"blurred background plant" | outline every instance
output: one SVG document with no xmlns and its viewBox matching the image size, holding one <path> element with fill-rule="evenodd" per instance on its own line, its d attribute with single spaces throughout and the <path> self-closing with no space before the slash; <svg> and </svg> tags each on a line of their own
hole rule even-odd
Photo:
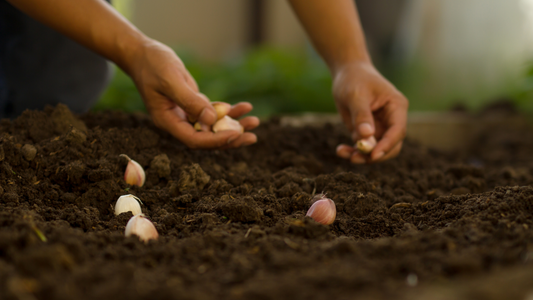
<svg viewBox="0 0 533 300">
<path fill-rule="evenodd" d="M 231 103 L 246 101 L 253 103 L 255 116 L 264 117 L 278 113 L 291 114 L 304 111 L 325 112 L 335 112 L 335 106 L 331 93 L 331 79 L 330 74 L 323 62 L 317 59 L 309 59 L 291 52 L 267 48 L 260 48 L 251 51 L 240 59 L 225 63 L 211 63 L 199 60 L 190 55 L 184 54 L 180 55 L 188 69 L 199 85 L 202 92 L 208 96 L 211 101 L 221 101 Z M 117 68 L 115 77 L 111 84 L 94 109 L 122 109 L 128 111 L 144 110 L 144 106 L 142 100 L 130 78 Z"/>
<path fill-rule="evenodd" d="M 409 98 L 411 111 L 446 110 L 458 104 L 473 111 L 492 101 L 503 97 L 512 98 L 521 110 L 533 112 L 533 63 L 529 63 L 533 55 L 533 0 L 399 0 L 392 2 L 388 0 L 356 0 L 372 57 L 379 70 Z M 306 111 L 319 112 L 335 112 L 335 107 L 331 94 L 331 79 L 327 68 L 313 50 L 285 0 L 228 0 L 223 2 L 214 0 L 178 1 L 154 0 L 149 2 L 140 0 L 113 0 L 115 7 L 148 35 L 175 48 L 204 93 L 213 101 L 235 102 L 248 101 L 254 104 L 254 114 L 263 117 L 275 114 L 292 114 Z M 118 68 L 113 81 L 94 109 L 122 109 L 128 111 L 144 110 L 144 105 L 132 81 Z"/>
</svg>

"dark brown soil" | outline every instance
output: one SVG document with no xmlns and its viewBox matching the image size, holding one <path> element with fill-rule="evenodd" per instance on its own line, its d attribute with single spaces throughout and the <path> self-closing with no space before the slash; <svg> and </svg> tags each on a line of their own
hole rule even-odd
<svg viewBox="0 0 533 300">
<path fill-rule="evenodd" d="M 407 141 L 400 157 L 389 162 L 368 166 L 351 165 L 335 156 L 334 149 L 339 142 L 349 140 L 343 128 L 330 125 L 320 128 L 282 128 L 275 119 L 265 123 L 256 130 L 260 141 L 251 147 L 227 151 L 192 151 L 154 126 L 146 116 L 114 112 L 84 115 L 78 120 L 63 106 L 43 111 L 27 111 L 15 121 L 2 120 L 0 126 L 0 299 L 277 299 L 533 299 L 533 130 L 529 128 L 488 128 L 461 151 L 445 154 Z M 144 201 L 143 211 L 156 225 L 160 238 L 145 245 L 135 237 L 124 238 L 124 228 L 132 213 L 115 216 L 112 208 L 119 195 L 133 193 Z M 324 191 L 337 205 L 337 219 L 331 226 L 323 226 L 305 217 L 312 194 Z M 146 184 L 142 188 L 129 186 L 122 180 L 127 161 L 119 156 L 122 152 L 138 162 L 146 169 Z"/>
</svg>

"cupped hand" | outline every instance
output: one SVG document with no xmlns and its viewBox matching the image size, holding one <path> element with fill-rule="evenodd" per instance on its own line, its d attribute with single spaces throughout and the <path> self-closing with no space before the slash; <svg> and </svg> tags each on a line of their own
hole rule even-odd
<svg viewBox="0 0 533 300">
<path fill-rule="evenodd" d="M 137 49 L 128 67 L 127 71 L 134 81 L 156 126 L 167 131 L 190 148 L 197 149 L 217 149 L 234 148 L 253 144 L 258 140 L 254 133 L 247 132 L 243 133 L 236 131 L 224 131 L 215 133 L 207 131 L 196 131 L 188 120 L 187 115 L 193 121 L 197 121 L 209 126 L 214 124 L 217 118 L 216 113 L 208 98 L 200 92 L 197 83 L 190 74 L 181 60 L 172 49 L 156 41 L 150 40 L 144 46 Z M 253 106 L 249 103 L 243 102 L 233 106 L 229 112 L 229 116 L 236 119 L 251 111 Z M 239 121 L 245 130 L 251 130 L 259 125 L 259 120 L 255 117 L 245 117 Z"/>
<path fill-rule="evenodd" d="M 342 144 L 338 146 L 336 151 L 338 156 L 349 160 L 353 163 L 371 163 L 380 162 L 397 156 L 401 149 L 406 132 L 408 101 L 403 94 L 399 91 L 377 71 L 370 62 L 357 62 L 345 66 L 339 69 L 334 75 L 333 92 L 338 110 L 354 141 L 374 135 L 378 141 L 372 152 L 366 156 L 351 145 Z"/>
</svg>

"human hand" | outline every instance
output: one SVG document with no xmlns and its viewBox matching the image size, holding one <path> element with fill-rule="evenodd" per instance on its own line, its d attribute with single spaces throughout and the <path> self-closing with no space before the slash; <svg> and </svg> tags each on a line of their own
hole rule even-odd
<svg viewBox="0 0 533 300">
<path fill-rule="evenodd" d="M 156 41 L 150 40 L 136 50 L 129 62 L 126 70 L 133 79 L 156 126 L 167 131 L 190 148 L 217 149 L 235 148 L 250 145 L 257 141 L 256 135 L 249 132 L 228 131 L 216 132 L 196 131 L 189 122 L 187 116 L 194 121 L 198 121 L 207 125 L 213 125 L 217 119 L 216 112 L 210 103 L 208 98 L 200 92 L 197 84 L 180 59 L 170 48 Z M 241 102 L 231 107 L 228 115 L 236 119 L 252 110 L 252 104 L 245 102 Z M 239 121 L 245 130 L 251 130 L 259 125 L 259 119 L 255 117 L 245 117 Z"/>
<path fill-rule="evenodd" d="M 368 62 L 356 62 L 340 68 L 334 75 L 333 92 L 338 110 L 354 141 L 374 135 L 378 141 L 377 145 L 369 155 L 361 153 L 351 145 L 342 144 L 338 146 L 336 151 L 338 156 L 358 164 L 380 162 L 397 156 L 400 152 L 406 131 L 408 100 Z"/>
</svg>

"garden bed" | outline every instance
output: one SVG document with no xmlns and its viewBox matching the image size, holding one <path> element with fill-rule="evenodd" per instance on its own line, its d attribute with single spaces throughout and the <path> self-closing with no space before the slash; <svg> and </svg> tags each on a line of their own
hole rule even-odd
<svg viewBox="0 0 533 300">
<path fill-rule="evenodd" d="M 256 144 L 242 149 L 223 151 L 194 151 L 157 129 L 145 115 L 113 112 L 87 114 L 76 119 L 63 105 L 41 111 L 28 111 L 14 121 L 1 120 L 0 130 L 0 299 L 419 299 L 522 299 L 533 294 L 533 132 L 526 124 L 496 123 L 476 132 L 461 149 L 447 152 L 407 140 L 398 159 L 375 165 L 352 165 L 335 156 L 335 147 L 341 142 L 349 142 L 349 136 L 342 126 L 329 124 L 317 127 L 293 127 L 281 125 L 280 119 L 270 119 L 255 130 L 260 141 Z M 114 216 L 113 206 L 120 195 L 131 193 L 141 198 L 144 212 L 155 224 L 161 237 L 146 244 L 133 237 L 124 238 L 124 230 L 131 213 Z M 331 226 L 321 225 L 305 217 L 312 195 L 324 191 L 337 205 L 337 219 Z M 125 153 L 146 169 L 146 184 L 142 187 L 131 187 L 122 180 L 127 161 L 118 156 Z M 152 163 L 155 157 L 164 154 L 170 159 L 170 175 L 165 175 L 164 165 Z"/>
</svg>

